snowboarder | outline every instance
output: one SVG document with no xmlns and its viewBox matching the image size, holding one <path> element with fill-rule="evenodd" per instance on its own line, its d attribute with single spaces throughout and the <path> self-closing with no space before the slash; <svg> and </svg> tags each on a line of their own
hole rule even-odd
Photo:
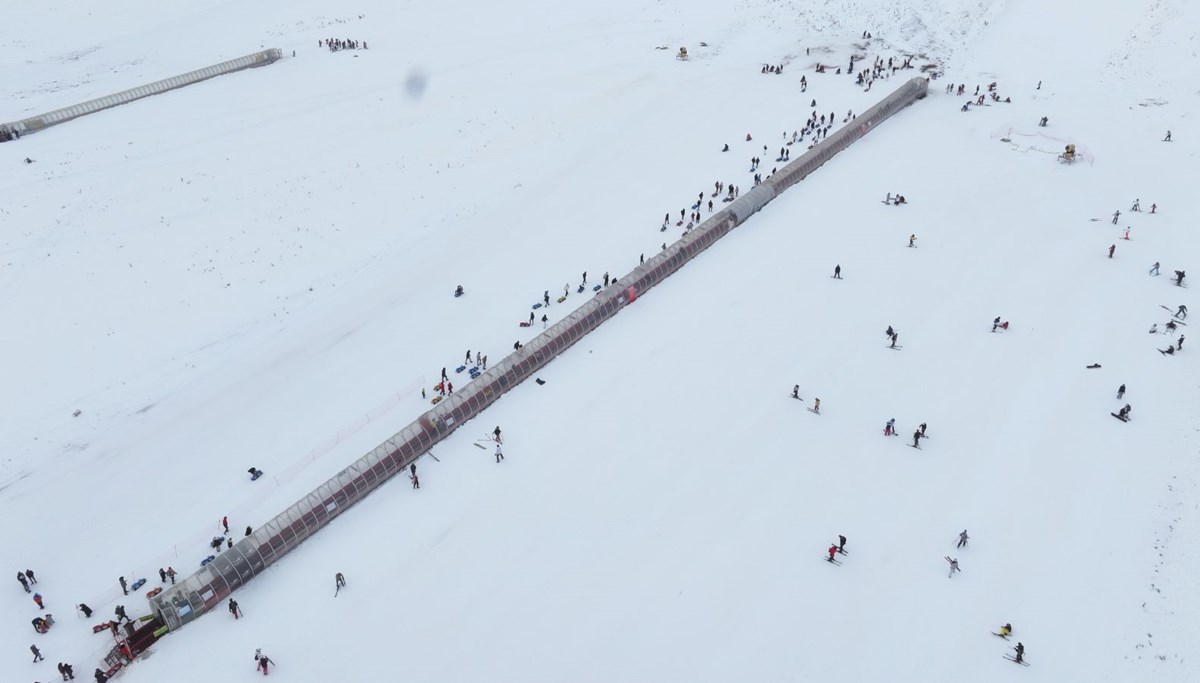
<svg viewBox="0 0 1200 683">
<path fill-rule="evenodd" d="M 887 422 L 885 426 L 884 433 L 885 436 L 892 436 L 896 435 L 894 424 L 896 419 L 890 418 Z"/>
<path fill-rule="evenodd" d="M 893 332 L 891 340 L 890 348 L 895 348 L 898 340 L 898 332 Z"/>
<path fill-rule="evenodd" d="M 793 386 L 792 397 L 795 399 L 800 399 L 798 392 L 799 387 L 798 384 Z"/>
<path fill-rule="evenodd" d="M 240 609 L 238 604 L 236 600 L 230 598 L 228 605 L 228 610 L 236 619 L 240 619 Z"/>
<path fill-rule="evenodd" d="M 35 644 L 31 644 L 30 649 L 34 656 L 33 663 L 36 663 L 44 658 Z"/>
<path fill-rule="evenodd" d="M 913 437 L 913 442 L 912 446 L 919 449 L 919 439 L 921 438 L 921 434 L 919 430 L 914 432 Z"/>
<path fill-rule="evenodd" d="M 341 572 L 337 572 L 335 576 L 335 588 L 340 589 L 341 587 L 345 587 L 346 583 L 344 576 Z"/>
<path fill-rule="evenodd" d="M 21 584 L 27 593 L 31 592 L 27 579 L 22 572 L 18 571 L 17 574 L 17 579 Z"/>
<path fill-rule="evenodd" d="M 463 295 L 464 291 L 463 286 L 459 284 L 456 288 L 454 293 L 455 297 L 460 297 Z"/>
<path fill-rule="evenodd" d="M 1187 309 L 1186 305 L 1179 305 L 1177 310 L 1174 315 L 1181 320 L 1186 319 L 1187 315 Z"/>
<path fill-rule="evenodd" d="M 1185 271 L 1177 270 L 1175 271 L 1176 279 L 1175 285 L 1182 287 L 1182 282 L 1186 274 Z M 1184 310 L 1186 311 L 1186 307 Z"/>
<path fill-rule="evenodd" d="M 497 443 L 495 451 L 495 459 L 496 463 L 498 463 L 505 458 L 504 457 L 501 444 Z"/>
<path fill-rule="evenodd" d="M 1149 272 L 1150 275 L 1155 276 L 1159 275 L 1160 263 L 1156 261 L 1151 268 Z"/>
<path fill-rule="evenodd" d="M 36 585 L 38 583 L 36 579 L 33 570 L 27 569 L 24 573 L 30 584 Z"/>
<path fill-rule="evenodd" d="M 1157 334 L 1157 323 L 1153 324 L 1149 331 L 1149 333 L 1153 334 Z"/>
<path fill-rule="evenodd" d="M 1015 658 L 1016 663 L 1023 663 L 1023 657 L 1025 648 L 1021 642 L 1018 642 L 1014 649 L 1016 653 Z"/>
<path fill-rule="evenodd" d="M 1114 257 L 1113 256 L 1115 251 L 1115 244 L 1112 244 L 1108 249 L 1108 256 L 1110 259 Z"/>
<path fill-rule="evenodd" d="M 119 583 L 123 591 L 123 595 L 128 595 L 127 583 L 125 578 L 122 575 L 119 579 Z"/>
<path fill-rule="evenodd" d="M 964 529 L 959 535 L 959 539 L 956 548 L 962 548 L 968 545 L 969 536 L 968 535 L 967 530 Z"/>
<path fill-rule="evenodd" d="M 1151 214 L 1155 214 L 1156 212 L 1156 207 L 1157 207 L 1156 203 L 1152 203 L 1151 208 Z"/>
<path fill-rule="evenodd" d="M 1001 317 L 997 316 L 998 317 L 994 318 L 992 332 L 995 332 L 996 330 L 1000 325 L 1001 321 Z"/>
<path fill-rule="evenodd" d="M 410 463 L 410 479 L 412 483 L 412 489 L 420 489 L 419 479 L 417 475 L 415 463 Z"/>
<path fill-rule="evenodd" d="M 44 610 L 43 598 L 40 593 L 34 593 L 32 600 L 38 605 L 39 609 Z"/>
<path fill-rule="evenodd" d="M 948 578 L 952 578 L 953 574 L 956 572 L 961 572 L 956 558 L 951 558 L 947 556 L 945 559 L 949 562 L 949 569 Z"/>
<path fill-rule="evenodd" d="M 841 272 L 840 264 L 836 265 L 835 264 L 835 269 L 834 271 L 833 278 L 838 279 L 842 279 L 840 274 Z"/>
<path fill-rule="evenodd" d="M 889 338 L 890 339 L 894 333 L 893 327 L 890 324 L 885 332 L 885 336 Z"/>
<path fill-rule="evenodd" d="M 1164 141 L 1170 142 L 1172 137 L 1171 131 L 1169 130 L 1168 130 L 1163 140 Z"/>
<path fill-rule="evenodd" d="M 1185 337 L 1184 335 L 1181 335 L 1177 341 L 1177 349 L 1181 350 L 1182 348 Z"/>
<path fill-rule="evenodd" d="M 819 398 L 814 398 L 814 405 L 812 409 L 813 413 L 819 414 L 819 412 L 821 401 Z"/>
<path fill-rule="evenodd" d="M 1127 404 L 1119 410 L 1118 416 L 1120 419 L 1127 420 L 1129 419 L 1129 415 L 1131 411 L 1131 405 Z"/>
<path fill-rule="evenodd" d="M 1122 399 L 1126 391 L 1126 384 L 1121 384 L 1118 389 L 1116 396 L 1118 399 Z"/>
<path fill-rule="evenodd" d="M 84 603 L 80 603 L 77 608 L 84 614 L 85 618 L 90 618 L 93 612 L 91 608 Z"/>
<path fill-rule="evenodd" d="M 1169 345 L 1166 349 L 1159 349 L 1159 353 L 1166 355 L 1174 355 L 1175 351 L 1175 347 L 1173 345 Z"/>
<path fill-rule="evenodd" d="M 915 245 L 915 241 L 917 238 L 915 234 L 915 233 L 910 235 L 910 239 L 908 245 L 910 247 L 914 247 Z"/>
<path fill-rule="evenodd" d="M 846 544 L 847 540 L 844 535 L 839 535 L 838 552 L 842 554 L 846 554 L 844 548 Z"/>
<path fill-rule="evenodd" d="M 922 438 L 926 438 L 926 434 L 927 424 L 925 423 L 921 423 L 919 426 L 919 431 Z"/>
<path fill-rule="evenodd" d="M 1174 320 L 1169 320 L 1165 326 L 1165 333 L 1172 333 L 1178 328 Z"/>
<path fill-rule="evenodd" d="M 1140 198 L 1136 198 L 1131 207 L 1131 211 L 1138 212 L 1140 211 Z"/>
<path fill-rule="evenodd" d="M 1115 225 L 1118 223 L 1119 217 L 1121 212 L 1118 210 L 1114 212 L 1112 220 L 1112 224 Z"/>
<path fill-rule="evenodd" d="M 175 583 L 175 579 L 176 573 L 171 566 L 168 566 L 167 571 L 167 575 L 172 585 Z M 246 528 L 249 530 L 249 527 Z"/>
</svg>

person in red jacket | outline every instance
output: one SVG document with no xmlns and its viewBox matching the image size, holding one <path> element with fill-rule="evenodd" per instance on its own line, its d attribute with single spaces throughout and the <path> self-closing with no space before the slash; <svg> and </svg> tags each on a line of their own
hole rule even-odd
<svg viewBox="0 0 1200 683">
<path fill-rule="evenodd" d="M 832 544 L 828 550 L 829 556 L 829 561 L 834 561 L 835 556 L 837 552 L 838 548 L 836 544 Z"/>
</svg>

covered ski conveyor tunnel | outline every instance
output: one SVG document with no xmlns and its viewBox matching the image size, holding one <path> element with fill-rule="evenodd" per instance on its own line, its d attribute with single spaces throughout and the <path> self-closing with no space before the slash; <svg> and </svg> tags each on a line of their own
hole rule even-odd
<svg viewBox="0 0 1200 683">
<path fill-rule="evenodd" d="M 714 215 L 672 245 L 622 277 L 563 319 L 485 372 L 271 520 L 183 580 L 150 600 L 155 617 L 173 631 L 204 614 L 383 484 L 542 367 L 749 218 L 776 197 L 901 110 L 927 95 L 928 80 L 914 77 L 845 126 Z"/>
</svg>

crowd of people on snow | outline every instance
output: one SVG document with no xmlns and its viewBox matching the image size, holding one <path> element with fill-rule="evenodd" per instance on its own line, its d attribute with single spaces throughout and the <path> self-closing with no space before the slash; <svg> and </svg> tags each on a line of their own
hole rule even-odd
<svg viewBox="0 0 1200 683">
<path fill-rule="evenodd" d="M 366 41 L 360 41 L 351 39 L 331 38 L 319 40 L 318 47 L 327 47 L 330 52 L 335 52 L 343 50 L 369 49 Z"/>
</svg>

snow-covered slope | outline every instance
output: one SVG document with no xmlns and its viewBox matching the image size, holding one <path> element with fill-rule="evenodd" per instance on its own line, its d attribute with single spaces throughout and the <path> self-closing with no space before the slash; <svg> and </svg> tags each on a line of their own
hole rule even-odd
<svg viewBox="0 0 1200 683">
<path fill-rule="evenodd" d="M 1190 295 L 1166 283 L 1170 271 L 1200 261 L 1189 221 L 1198 208 L 1189 182 L 1197 148 L 1187 122 L 1198 106 L 1186 72 L 1198 10 L 1183 2 L 1108 4 L 1093 16 L 1030 2 L 653 4 L 535 2 L 465 8 L 431 3 L 148 3 L 132 0 L 88 15 L 69 2 L 13 6 L 0 30 L 7 121 L 268 47 L 284 48 L 286 60 L 75 121 L 0 147 L 0 316 L 5 385 L 0 500 L 10 571 L 32 567 L 59 625 L 42 637 L 29 631 L 36 608 L 15 585 L 1 627 L 4 680 L 45 675 L 23 658 L 29 641 L 86 675 L 109 641 L 69 617 L 72 602 L 145 613 L 142 599 L 122 598 L 115 578 L 195 569 L 223 514 L 235 529 L 260 523 L 427 408 L 419 393 L 471 348 L 497 358 L 534 332 L 516 327 L 543 291 L 623 273 L 680 231 L 657 226 L 719 180 L 749 188 L 748 158 L 762 155 L 766 172 L 782 139 L 811 114 L 863 110 L 900 80 L 861 91 L 848 75 L 813 74 L 813 64 L 916 53 L 945 70 L 926 101 L 897 116 L 545 370 L 546 386 L 523 386 L 420 463 L 422 491 L 396 481 L 240 594 L 244 620 L 213 614 L 159 644 L 128 680 L 213 680 L 253 675 L 251 652 L 263 646 L 290 681 L 363 680 L 397 670 L 425 680 L 804 680 L 836 670 L 845 679 L 1191 680 L 1195 624 L 1195 372 L 1190 349 L 1164 358 L 1168 339 L 1145 332 Z M 944 84 L 994 82 L 1014 102 L 961 111 Z M 1034 666 L 1020 671 L 999 658 L 1007 645 L 987 632 L 1011 620 Z M 500 423 L 509 458 L 500 465 L 471 444 Z M 326 36 L 366 40 L 371 49 L 332 54 L 316 45 Z M 841 568 L 819 560 L 839 532 L 851 540 Z M 1134 409 L 1129 425 L 1109 418 L 1121 382 Z M 1053 159 L 1066 141 L 1078 144 L 1088 162 L 1064 167 Z M 931 437 L 918 452 L 901 444 L 923 420 Z M 807 403 L 822 398 L 820 417 L 786 396 L 797 382 Z M 887 325 L 900 330 L 902 350 L 884 349 Z M 964 572 L 947 580 L 945 554 L 958 556 Z M 902 438 L 880 436 L 886 418 L 896 417 Z M 1007 334 L 988 333 L 996 314 L 1013 323 Z M 887 192 L 906 194 L 906 208 L 879 203 Z M 783 75 L 760 75 L 761 63 L 786 63 Z M 964 526 L 974 541 L 962 552 L 952 546 Z M 251 485 L 243 472 L 253 464 L 269 474 Z M 332 601 L 335 570 L 351 584 Z M 1126 214 L 1134 197 L 1158 213 Z"/>
</svg>

